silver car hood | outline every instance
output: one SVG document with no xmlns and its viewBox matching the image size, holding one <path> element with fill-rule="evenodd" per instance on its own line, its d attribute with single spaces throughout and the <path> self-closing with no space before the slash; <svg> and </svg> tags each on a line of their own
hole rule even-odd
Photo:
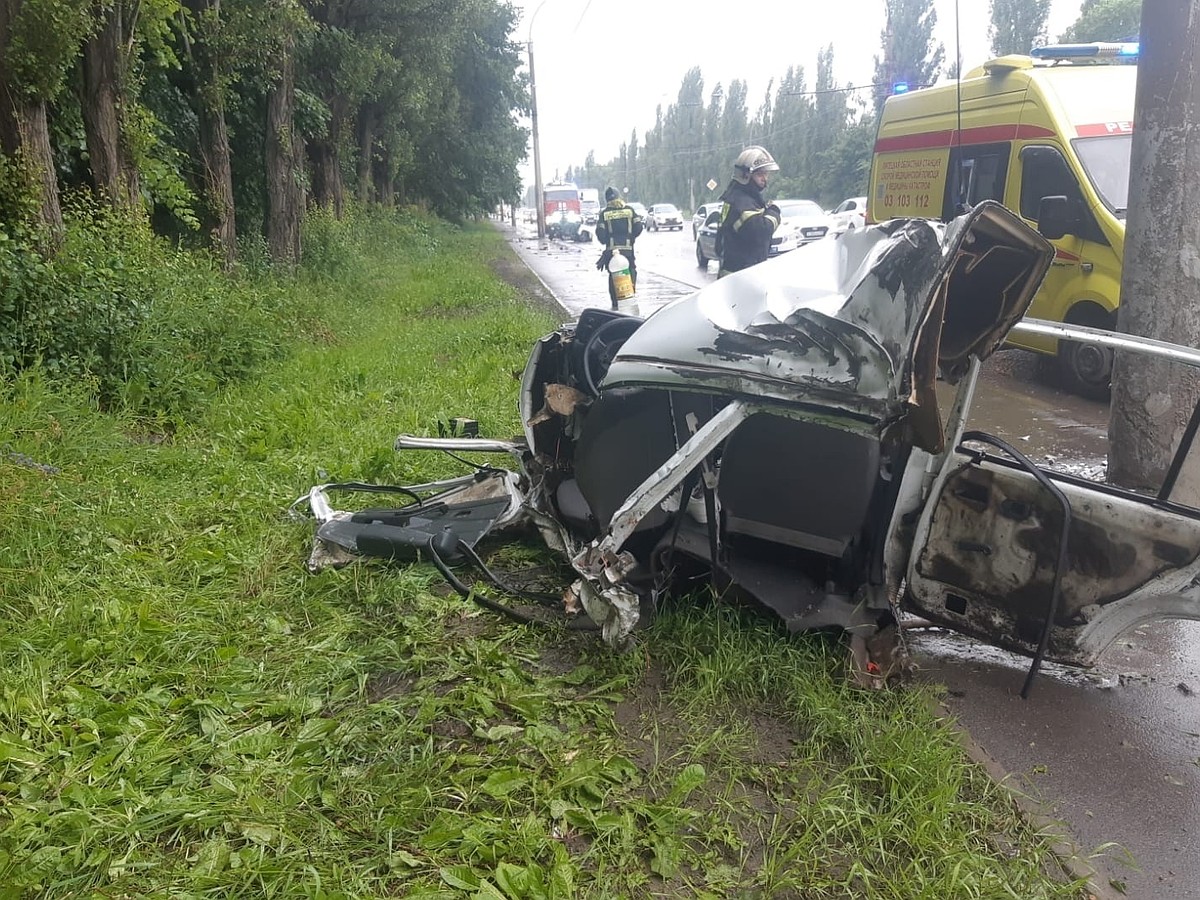
<svg viewBox="0 0 1200 900">
<path fill-rule="evenodd" d="M 603 388 L 657 385 L 788 403 L 834 413 L 877 429 L 905 420 L 913 443 L 937 453 L 942 447 L 942 427 L 932 387 L 938 371 L 951 383 L 965 372 L 971 355 L 986 359 L 1027 309 L 1053 258 L 1052 246 L 1007 209 L 987 201 L 948 225 L 926 220 L 896 220 L 816 243 L 724 278 L 655 312 L 622 346 L 603 381 Z"/>
</svg>

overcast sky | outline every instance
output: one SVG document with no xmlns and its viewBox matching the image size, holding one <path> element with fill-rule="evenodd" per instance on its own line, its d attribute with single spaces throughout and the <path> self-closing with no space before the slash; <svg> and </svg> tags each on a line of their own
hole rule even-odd
<svg viewBox="0 0 1200 900">
<path fill-rule="evenodd" d="M 674 103 L 685 71 L 698 65 L 703 75 L 706 100 L 713 87 L 740 77 L 748 82 L 750 115 L 758 108 L 772 78 L 779 80 L 791 65 L 803 65 L 810 89 L 815 80 L 817 54 L 824 45 L 833 43 L 835 79 L 841 84 L 870 84 L 879 47 L 885 0 L 511 0 L 524 14 L 512 38 L 520 42 L 533 41 L 543 182 L 583 161 L 591 149 L 600 163 L 611 159 L 636 127 L 640 141 L 654 123 L 656 106 Z M 989 57 L 989 0 L 958 0 L 962 57 L 967 70 Z M 938 20 L 935 37 L 946 45 L 946 60 L 954 59 L 955 0 L 935 0 Z M 1077 18 L 1082 0 L 1052 0 L 1048 28 L 1052 40 Z M 532 151 L 521 171 L 527 185 L 533 182 Z"/>
</svg>

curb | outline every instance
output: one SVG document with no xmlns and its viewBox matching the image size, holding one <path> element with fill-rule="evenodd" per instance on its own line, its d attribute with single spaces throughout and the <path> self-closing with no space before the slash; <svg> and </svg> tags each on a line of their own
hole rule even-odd
<svg viewBox="0 0 1200 900">
<path fill-rule="evenodd" d="M 1017 777 L 994 758 L 960 725 L 947 705 L 935 699 L 931 703 L 934 714 L 949 725 L 970 760 L 980 766 L 994 782 L 1006 792 L 1022 816 L 1041 833 L 1047 836 L 1052 851 L 1067 874 L 1085 881 L 1089 900 L 1128 900 L 1127 896 L 1110 886 L 1108 877 L 1093 866 L 1083 854 L 1068 826 L 1063 820 L 1048 815 L 1044 805 L 1017 787 Z"/>
<path fill-rule="evenodd" d="M 506 242 L 514 254 L 541 286 L 544 295 L 542 299 L 550 302 L 564 315 L 570 320 L 576 317 L 559 299 L 555 293 L 526 259 L 516 237 L 517 231 L 505 223 L 499 223 L 496 227 L 506 238 Z"/>
</svg>

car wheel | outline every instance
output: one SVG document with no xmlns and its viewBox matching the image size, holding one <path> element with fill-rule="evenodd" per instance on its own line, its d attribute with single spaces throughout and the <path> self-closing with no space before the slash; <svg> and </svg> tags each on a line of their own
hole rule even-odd
<svg viewBox="0 0 1200 900">
<path fill-rule="evenodd" d="M 698 266 L 702 269 L 707 269 L 708 261 L 698 240 L 696 241 L 696 255 Z"/>
<path fill-rule="evenodd" d="M 1110 396 L 1110 386 L 1114 355 L 1111 349 L 1082 343 L 1060 340 L 1056 359 L 1059 376 L 1064 386 L 1074 393 L 1092 400 L 1107 401 Z M 1070 324 L 1109 329 L 1115 326 L 1115 316 L 1092 303 L 1081 303 L 1069 312 L 1065 321 Z"/>
</svg>

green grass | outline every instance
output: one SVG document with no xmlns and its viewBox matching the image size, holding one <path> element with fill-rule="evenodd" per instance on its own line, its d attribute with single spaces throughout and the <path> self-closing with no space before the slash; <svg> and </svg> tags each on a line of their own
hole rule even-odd
<svg viewBox="0 0 1200 900">
<path fill-rule="evenodd" d="M 459 473 L 458 465 L 433 454 L 396 454 L 389 448 L 397 432 L 434 433 L 438 419 L 470 414 L 489 437 L 517 434 L 516 378 L 533 339 L 554 324 L 491 274 L 490 261 L 510 252 L 490 230 L 429 228 L 401 250 L 378 240 L 336 278 L 301 280 L 307 307 L 328 310 L 328 328 L 248 381 L 223 387 L 199 416 L 157 441 L 139 420 L 98 412 L 92 395 L 49 384 L 34 369 L 0 391 L 0 603 L 0 897 L 612 898 L 617 897 L 1079 897 L 1081 887 L 1059 877 L 1047 842 L 1019 818 L 1010 799 L 971 764 L 920 688 L 873 694 L 850 689 L 841 673 L 842 647 L 826 637 L 789 637 L 769 622 L 698 598 L 667 609 L 630 654 L 615 655 L 589 636 L 512 625 L 446 594 L 432 568 L 360 567 L 308 577 L 303 566 L 311 531 L 282 514 L 315 480 L 372 479 L 401 482 Z M 545 561 L 539 551 L 516 548 L 502 556 L 510 569 Z"/>
</svg>

